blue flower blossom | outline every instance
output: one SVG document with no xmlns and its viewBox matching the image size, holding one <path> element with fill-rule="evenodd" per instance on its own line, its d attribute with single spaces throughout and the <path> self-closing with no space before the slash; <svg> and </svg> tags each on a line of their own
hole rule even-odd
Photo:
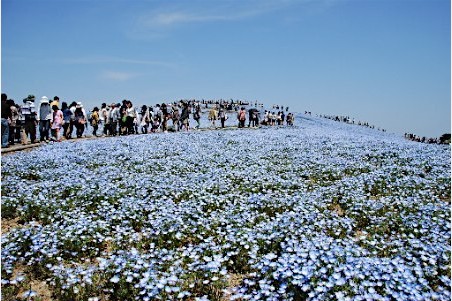
<svg viewBox="0 0 452 301">
<path fill-rule="evenodd" d="M 301 294 L 308 300 L 450 300 L 450 204 L 444 201 L 450 194 L 450 147 L 413 144 L 394 135 L 308 117 L 299 128 L 265 128 L 254 131 L 231 131 L 130 136 L 47 145 L 24 154 L 19 153 L 2 157 L 2 186 L 18 188 L 12 193 L 2 193 L 2 206 L 25 223 L 2 235 L 2 285 L 19 287 L 23 279 L 15 274 L 16 268 L 22 264 L 45 271 L 49 282 L 60 294 L 93 293 L 91 299 L 112 293 L 118 286 L 136 294 L 130 298 L 144 300 L 167 299 L 215 300 L 217 292 L 208 292 L 214 286 L 229 300 L 294 300 Z"/>
</svg>

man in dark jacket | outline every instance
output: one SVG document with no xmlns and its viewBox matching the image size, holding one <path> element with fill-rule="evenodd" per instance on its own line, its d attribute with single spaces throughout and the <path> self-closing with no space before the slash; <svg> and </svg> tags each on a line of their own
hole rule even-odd
<svg viewBox="0 0 452 301">
<path fill-rule="evenodd" d="M 188 132 L 189 130 L 189 118 L 190 110 L 188 104 L 189 103 L 184 102 L 183 105 L 181 116 L 180 118 L 182 123 L 183 128 L 185 128 Z"/>
<path fill-rule="evenodd" d="M 7 95 L 3 93 L 2 92 L 1 99 L 1 133 L 2 137 L 1 146 L 2 148 L 6 148 L 10 146 L 8 144 L 9 136 L 9 125 L 11 121 L 12 117 L 12 113 L 10 107 L 7 103 Z"/>
<path fill-rule="evenodd" d="M 251 108 L 249 111 L 249 122 L 248 126 L 249 128 L 251 124 L 252 127 L 255 127 L 259 125 L 259 120 L 258 122 L 259 116 L 258 118 L 259 112 L 256 108 Z"/>
</svg>

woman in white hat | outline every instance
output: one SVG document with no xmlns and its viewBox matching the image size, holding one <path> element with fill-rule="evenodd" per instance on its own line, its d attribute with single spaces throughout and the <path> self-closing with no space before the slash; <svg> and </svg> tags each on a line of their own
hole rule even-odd
<svg viewBox="0 0 452 301">
<path fill-rule="evenodd" d="M 83 111 L 82 110 L 82 106 L 80 102 L 78 104 L 77 102 L 76 108 L 74 112 L 75 119 L 74 124 L 76 128 L 76 132 L 77 138 L 81 138 L 83 134 L 85 127 L 86 122 L 87 120 Z"/>
</svg>

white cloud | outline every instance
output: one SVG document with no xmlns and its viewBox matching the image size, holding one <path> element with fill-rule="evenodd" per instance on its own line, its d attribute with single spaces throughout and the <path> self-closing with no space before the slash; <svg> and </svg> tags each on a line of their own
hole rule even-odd
<svg viewBox="0 0 452 301">
<path fill-rule="evenodd" d="M 137 76 L 137 74 L 125 72 L 113 71 L 105 71 L 102 75 L 101 77 L 105 79 L 117 81 L 126 81 L 131 79 Z"/>
<path fill-rule="evenodd" d="M 175 8 L 164 11 L 153 11 L 143 15 L 138 19 L 138 23 L 149 28 L 163 28 L 181 24 L 220 21 L 232 21 L 254 17 L 289 7 L 295 3 L 300 3 L 300 1 L 283 0 L 277 1 L 245 1 L 241 2 L 237 1 L 223 2 L 219 6 L 217 1 L 212 3 L 216 4 L 212 7 L 208 7 L 204 1 L 202 7 L 197 6 L 195 11 L 192 7 L 186 8 Z"/>
<path fill-rule="evenodd" d="M 219 15 L 207 15 L 197 14 L 182 12 L 172 12 L 168 13 L 158 13 L 143 22 L 149 26 L 169 26 L 184 23 L 203 22 L 223 20 L 224 21 L 228 20 L 232 20 L 238 18 L 238 15 L 228 15 L 230 16 L 224 15 L 225 16 Z"/>
<path fill-rule="evenodd" d="M 175 2 L 170 1 L 159 7 L 150 11 L 143 11 L 134 16 L 131 26 L 123 33 L 132 40 L 149 41 L 168 37 L 172 30 L 179 28 L 186 25 L 213 22 L 235 22 L 259 17 L 279 12 L 286 10 L 295 11 L 309 7 L 305 4 L 313 3 L 317 6 L 328 8 L 339 1 L 348 1 L 346 0 L 248 0 L 244 1 L 230 0 L 219 1 L 192 0 L 186 1 Z"/>
<path fill-rule="evenodd" d="M 176 67 L 175 64 L 161 61 L 132 59 L 113 57 L 80 57 L 78 58 L 71 58 L 61 59 L 62 62 L 66 64 L 108 64 L 115 63 L 128 64 L 151 65 L 172 68 Z"/>
</svg>

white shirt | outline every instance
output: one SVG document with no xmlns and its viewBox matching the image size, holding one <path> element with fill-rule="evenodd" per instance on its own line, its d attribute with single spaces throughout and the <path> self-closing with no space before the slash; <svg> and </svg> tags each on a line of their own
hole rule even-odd
<svg viewBox="0 0 452 301">
<path fill-rule="evenodd" d="M 129 117 L 133 117 L 134 118 L 136 117 L 135 112 L 135 111 L 134 107 L 131 107 L 126 109 L 128 118 Z"/>
</svg>

